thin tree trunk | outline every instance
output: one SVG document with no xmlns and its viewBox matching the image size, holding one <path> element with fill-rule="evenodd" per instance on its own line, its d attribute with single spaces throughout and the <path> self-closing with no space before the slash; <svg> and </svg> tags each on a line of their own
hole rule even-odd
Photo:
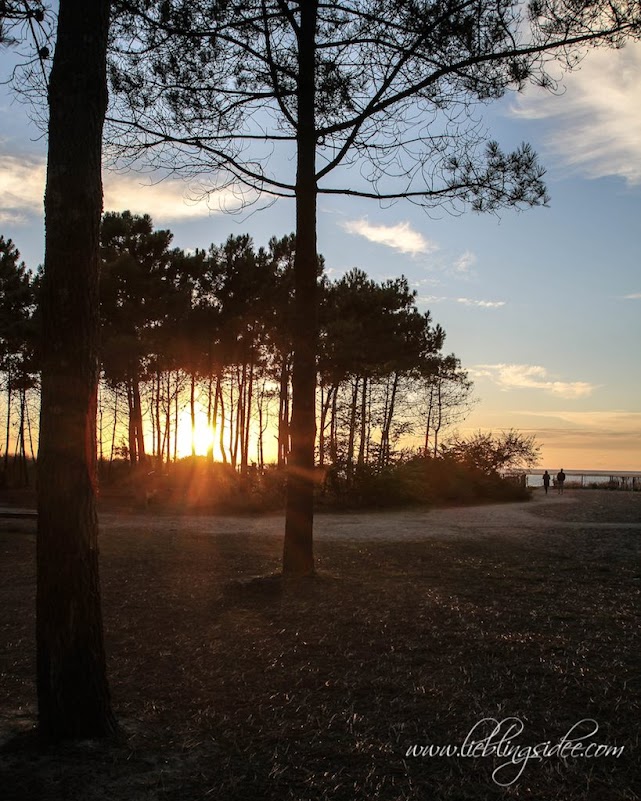
<svg viewBox="0 0 641 801">
<path fill-rule="evenodd" d="M 439 378 L 437 382 L 437 419 L 434 428 L 434 457 L 436 458 L 438 454 L 438 446 L 439 436 L 442 425 L 442 382 Z"/>
<path fill-rule="evenodd" d="M 174 400 L 174 435 L 173 458 L 175 464 L 177 461 L 177 456 L 179 420 L 179 393 L 180 385 L 179 373 L 177 369 L 176 374 L 176 378 Z"/>
<path fill-rule="evenodd" d="M 384 420 L 384 425 L 381 437 L 380 462 L 381 467 L 386 467 L 389 463 L 391 451 L 390 439 L 397 392 L 399 379 L 399 375 L 395 371 L 391 393 Z"/>
<path fill-rule="evenodd" d="M 337 423 L 337 415 L 338 393 L 340 384 L 334 384 L 334 391 L 331 409 L 330 432 L 330 460 L 333 465 L 337 464 L 338 458 Z"/>
<path fill-rule="evenodd" d="M 213 399 L 212 386 L 213 382 L 211 372 L 208 379 L 208 395 L 207 418 L 208 445 L 207 450 L 207 462 L 212 464 L 214 460 L 214 452 L 213 435 L 215 428 L 215 423 L 217 411 L 217 396 L 213 402 L 213 412 L 212 409 L 212 397 Z"/>
<path fill-rule="evenodd" d="M 141 401 L 140 392 L 139 379 L 136 375 L 133 380 L 133 403 L 134 425 L 137 457 L 139 464 L 145 464 L 146 458 Z"/>
<path fill-rule="evenodd" d="M 19 452 L 23 486 L 28 486 L 29 482 L 26 458 L 25 437 L 25 421 L 26 415 L 25 411 L 26 407 L 26 390 L 23 384 L 20 390 L 20 412 L 19 435 L 20 452 Z"/>
<path fill-rule="evenodd" d="M 327 424 L 327 416 L 329 411 L 332 398 L 332 386 L 330 385 L 325 396 L 323 396 L 323 391 L 321 388 L 321 417 L 319 425 L 319 438 L 318 442 L 319 454 L 319 466 L 324 466 L 325 458 L 325 431 Z"/>
<path fill-rule="evenodd" d="M 230 387 L 229 402 L 230 409 L 229 414 L 229 444 L 230 460 L 233 468 L 236 469 L 236 454 L 234 448 L 234 432 L 235 428 L 234 423 L 234 388 L 233 371 L 230 371 L 230 378 L 229 383 Z"/>
<path fill-rule="evenodd" d="M 353 460 L 356 432 L 357 410 L 358 393 L 360 382 L 360 377 L 356 377 L 354 384 L 352 386 L 352 395 L 350 409 L 350 415 L 348 441 L 346 459 L 348 478 L 351 477 L 353 466 Z"/>
<path fill-rule="evenodd" d="M 133 381 L 129 380 L 127 383 L 128 419 L 128 438 L 130 463 L 134 465 L 138 462 L 137 454 L 137 442 L 135 416 L 133 390 Z"/>
<path fill-rule="evenodd" d="M 294 348 L 292 387 L 291 452 L 289 459 L 283 567 L 284 574 L 306 575 L 314 573 L 313 538 L 315 414 L 317 327 L 318 302 L 317 297 L 317 189 L 315 169 L 316 141 L 315 108 L 316 29 L 318 5 L 317 0 L 301 3 L 298 37 L 299 80 L 297 90 L 298 127 L 297 132 L 296 221 L 296 250 L 294 264 L 294 278 L 295 296 L 292 333 Z"/>
<path fill-rule="evenodd" d="M 265 382 L 263 379 L 263 385 L 259 395 L 259 398 L 257 406 L 258 412 L 258 429 L 257 452 L 257 460 L 259 469 L 262 475 L 264 467 L 264 434 L 267 427 L 263 425 L 264 411 L 265 389 Z"/>
<path fill-rule="evenodd" d="M 283 467 L 287 462 L 287 458 L 289 451 L 289 383 L 288 356 L 284 356 L 282 360 L 279 387 L 279 410 L 278 433 L 278 454 L 277 461 L 279 467 Z"/>
<path fill-rule="evenodd" d="M 254 364 L 254 354 L 252 348 L 251 353 L 247 386 L 247 396 L 245 414 L 245 436 L 243 446 L 243 470 L 247 472 L 249 461 L 249 447 L 251 423 L 251 410 L 253 398 Z"/>
<path fill-rule="evenodd" d="M 238 463 L 239 446 L 240 447 L 241 467 L 242 471 L 242 444 L 244 440 L 245 412 L 245 400 L 244 396 L 245 390 L 246 364 L 243 364 L 242 371 L 237 367 L 236 372 L 238 395 L 236 414 L 236 425 L 234 438 L 233 457 L 233 463 L 235 467 Z"/>
<path fill-rule="evenodd" d="M 11 405 L 12 395 L 11 367 L 8 364 L 7 371 L 7 410 L 6 433 L 4 463 L 5 470 L 7 469 L 8 465 L 10 442 Z"/>
<path fill-rule="evenodd" d="M 193 372 L 191 375 L 190 388 L 190 408 L 191 430 L 191 453 L 192 457 L 196 457 L 195 428 L 195 376 Z"/>
<path fill-rule="evenodd" d="M 27 426 L 30 449 L 31 457 L 34 462 L 35 460 L 35 453 L 33 444 L 32 431 L 31 420 L 29 412 L 29 408 L 28 403 L 26 409 L 27 422 Z"/>
<path fill-rule="evenodd" d="M 163 463 L 162 434 L 161 427 L 161 374 L 159 369 L 156 374 L 156 388 L 155 411 L 156 445 L 156 451 L 159 461 L 161 467 Z"/>
<path fill-rule="evenodd" d="M 114 390 L 114 419 L 112 435 L 110 453 L 110 466 L 113 462 L 115 450 L 115 446 L 117 426 L 118 398 L 118 392 L 116 387 Z"/>
<path fill-rule="evenodd" d="M 165 412 L 165 429 L 163 441 L 163 454 L 166 447 L 166 462 L 168 465 L 171 461 L 171 374 L 169 370 L 167 372 L 167 388 Z"/>
<path fill-rule="evenodd" d="M 225 465 L 228 461 L 225 446 L 224 438 L 225 418 L 225 411 L 221 380 L 220 375 L 218 375 L 216 389 L 220 410 L 219 446 L 222 460 Z"/>
<path fill-rule="evenodd" d="M 102 204 L 101 175 L 101 141 L 106 102 L 106 48 L 110 9 L 108 0 L 60 0 L 55 52 L 49 85 L 48 167 L 45 201 L 46 249 L 41 301 L 42 325 L 42 393 L 39 452 L 36 632 L 39 727 L 43 734 L 57 738 L 84 738 L 108 735 L 115 729 L 106 674 L 98 563 L 98 526 L 95 502 L 99 313 L 98 287 L 100 219 Z"/>
<path fill-rule="evenodd" d="M 365 461 L 365 457 L 367 434 L 367 424 L 368 420 L 367 413 L 367 396 L 369 384 L 367 376 L 363 376 L 363 380 L 361 406 L 361 424 L 360 439 L 358 459 L 358 465 L 363 466 Z"/>
<path fill-rule="evenodd" d="M 433 392 L 434 390 L 433 385 L 430 381 L 428 413 L 427 416 L 425 432 L 424 451 L 424 456 L 426 459 L 429 455 L 429 434 L 431 426 L 432 419 L 433 405 Z"/>
</svg>

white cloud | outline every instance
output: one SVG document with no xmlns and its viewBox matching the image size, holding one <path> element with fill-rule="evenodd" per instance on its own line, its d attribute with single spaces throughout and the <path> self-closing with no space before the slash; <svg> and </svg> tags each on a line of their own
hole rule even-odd
<svg viewBox="0 0 641 801">
<path fill-rule="evenodd" d="M 477 365 L 470 369 L 470 374 L 474 377 L 485 377 L 493 381 L 504 390 L 523 389 L 531 389 L 544 391 L 550 394 L 569 399 L 575 399 L 587 397 L 596 389 L 596 385 L 579 381 L 571 382 L 555 380 L 544 367 L 537 365 L 509 364 L 496 364 L 494 365 Z"/>
<path fill-rule="evenodd" d="M 422 296 L 424 295 L 420 295 L 416 298 L 418 303 L 437 303 L 449 300 L 447 297 L 430 295 Z"/>
<path fill-rule="evenodd" d="M 438 245 L 412 229 L 409 222 L 402 222 L 392 226 L 371 224 L 365 219 L 344 222 L 340 225 L 349 233 L 362 236 L 372 242 L 390 247 L 403 253 L 408 253 L 412 255 L 432 253 L 438 249 Z"/>
<path fill-rule="evenodd" d="M 505 301 L 498 301 L 478 300 L 461 297 L 455 298 L 445 296 L 427 295 L 420 295 L 416 298 L 419 303 L 456 302 L 467 306 L 479 308 L 499 308 L 507 304 Z"/>
<path fill-rule="evenodd" d="M 242 201 L 230 189 L 212 193 L 206 200 L 202 199 L 195 200 L 190 197 L 190 187 L 186 182 L 175 179 L 168 179 L 152 184 L 143 176 L 135 174 L 104 173 L 104 210 L 121 210 L 128 209 L 134 213 L 149 213 L 155 221 L 179 221 L 207 216 L 211 213 L 218 213 L 224 210 L 238 209 Z"/>
<path fill-rule="evenodd" d="M 641 43 L 630 43 L 620 50 L 601 49 L 590 52 L 577 72 L 567 75 L 563 81 L 566 91 L 559 97 L 550 96 L 548 92 L 531 90 L 518 97 L 513 113 L 525 119 L 553 120 L 554 126 L 547 138 L 547 146 L 552 154 L 589 177 L 620 176 L 632 184 L 641 184 L 641 49 Z"/>
<path fill-rule="evenodd" d="M 641 299 L 641 292 L 637 293 L 633 293 L 623 296 L 624 299 Z"/>
<path fill-rule="evenodd" d="M 119 211 L 128 209 L 134 213 L 149 213 L 156 223 L 178 221 L 202 217 L 225 210 L 237 209 L 241 205 L 240 198 L 231 190 L 215 191 L 205 200 L 196 201 L 189 199 L 190 188 L 188 184 L 176 179 L 169 179 L 153 184 L 145 176 L 133 173 L 122 174 L 105 171 L 103 175 L 104 187 L 104 209 L 110 211 Z M 28 216 L 43 213 L 43 202 L 46 168 L 44 159 L 21 157 L 5 154 L 0 157 L 0 222 L 25 223 Z"/>
<path fill-rule="evenodd" d="M 478 300 L 461 297 L 456 299 L 457 302 L 464 305 L 477 307 L 482 308 L 497 308 L 501 307 L 505 305 L 505 301 L 496 301 Z"/>
<path fill-rule="evenodd" d="M 470 251 L 465 251 L 454 263 L 453 267 L 455 273 L 462 274 L 467 274 L 470 272 L 471 268 L 476 262 L 476 255 Z"/>
<path fill-rule="evenodd" d="M 0 221 L 4 223 L 9 222 L 15 224 L 24 223 L 28 215 L 42 213 L 43 209 L 45 174 L 45 161 L 6 155 L 0 155 Z"/>
</svg>

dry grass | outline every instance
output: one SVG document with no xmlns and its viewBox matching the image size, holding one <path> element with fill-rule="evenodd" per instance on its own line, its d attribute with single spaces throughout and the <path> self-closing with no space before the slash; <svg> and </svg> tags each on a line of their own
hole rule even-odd
<svg viewBox="0 0 641 801">
<path fill-rule="evenodd" d="M 320 541 L 317 547 L 319 575 L 316 579 L 284 582 L 277 575 L 281 543 L 274 538 L 193 534 L 157 527 L 149 517 L 126 529 L 105 530 L 102 536 L 103 601 L 113 702 L 123 727 L 123 740 L 106 744 L 91 742 L 32 750 L 6 749 L 0 756 L 0 797 L 9 801 L 104 801 L 287 800 L 464 801 L 507 798 L 540 801 L 631 801 L 639 798 L 639 619 L 639 528 L 625 524 L 639 520 L 640 498 L 617 502 L 624 494 L 597 493 L 612 506 L 609 519 L 621 527 L 555 528 L 553 521 L 540 517 L 540 537 L 492 536 L 396 543 Z M 0 536 L 0 695 L 3 735 L 33 726 L 35 713 L 33 630 L 35 540 L 27 524 L 5 521 Z M 460 744 L 474 723 L 485 717 L 520 717 L 525 726 L 519 745 L 557 740 L 582 717 L 599 722 L 597 742 L 626 747 L 622 757 L 530 763 L 519 781 L 505 789 L 492 782 L 493 759 L 406 759 L 407 748 L 415 743 Z M 637 512 L 617 512 L 616 503 L 633 503 Z"/>
</svg>

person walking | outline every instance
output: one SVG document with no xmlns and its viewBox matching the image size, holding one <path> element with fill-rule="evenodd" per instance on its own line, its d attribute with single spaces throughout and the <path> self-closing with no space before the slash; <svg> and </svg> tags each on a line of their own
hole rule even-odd
<svg viewBox="0 0 641 801">
<path fill-rule="evenodd" d="M 557 482 L 558 494 L 563 494 L 565 480 L 566 476 L 562 467 L 557 475 L 556 480 Z"/>
<path fill-rule="evenodd" d="M 550 485 L 551 478 L 549 473 L 546 469 L 543 475 L 543 484 L 546 496 L 548 494 L 548 490 Z"/>
</svg>

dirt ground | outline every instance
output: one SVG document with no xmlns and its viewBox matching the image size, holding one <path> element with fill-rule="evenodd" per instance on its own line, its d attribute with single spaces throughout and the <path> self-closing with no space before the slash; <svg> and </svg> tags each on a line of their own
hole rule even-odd
<svg viewBox="0 0 641 801">
<path fill-rule="evenodd" d="M 533 534 L 550 525 L 563 528 L 617 527 L 621 524 L 641 526 L 641 493 L 592 490 L 567 491 L 562 495 L 551 492 L 546 496 L 541 489 L 527 502 L 490 504 L 478 506 L 375 512 L 320 513 L 316 515 L 314 532 L 316 540 L 385 540 L 396 542 L 434 538 L 468 537 L 498 534 L 517 537 Z M 263 516 L 187 516 L 155 515 L 153 507 L 142 513 L 106 513 L 101 516 L 101 527 L 104 532 L 124 530 L 133 526 L 163 534 L 182 533 L 194 534 L 283 537 L 284 517 L 278 514 Z"/>
<path fill-rule="evenodd" d="M 109 681 L 123 736 L 115 742 L 25 746 L 15 735 L 33 730 L 36 721 L 34 629 L 35 567 L 35 521 L 0 520 L 0 793 L 2 801 L 401 801 L 634 801 L 641 796 L 638 722 L 641 717 L 641 684 L 639 679 L 641 574 L 641 493 L 571 490 L 561 496 L 536 492 L 530 503 L 362 514 L 319 514 L 316 520 L 317 579 L 289 583 L 279 579 L 283 516 L 183 517 L 146 512 L 101 514 L 101 578 Z M 598 721 L 596 742 L 625 748 L 620 758 L 545 760 L 528 764 L 521 778 L 504 788 L 495 781 L 496 758 L 412 759 L 406 753 L 413 744 L 460 744 L 472 725 L 484 718 L 518 718 L 524 724 L 521 745 L 557 740 L 581 719 Z"/>
</svg>

